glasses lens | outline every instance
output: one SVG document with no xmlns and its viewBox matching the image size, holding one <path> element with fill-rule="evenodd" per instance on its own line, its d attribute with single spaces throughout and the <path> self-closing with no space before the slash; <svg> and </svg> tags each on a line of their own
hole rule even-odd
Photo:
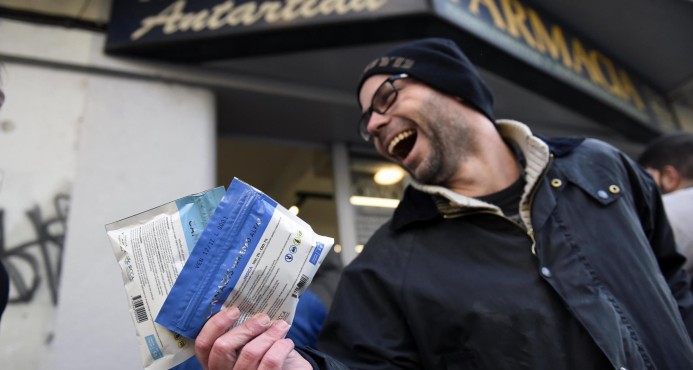
<svg viewBox="0 0 693 370">
<path fill-rule="evenodd" d="M 399 74 L 401 75 L 392 76 L 383 82 L 373 96 L 371 107 L 361 115 L 358 128 L 360 136 L 366 141 L 370 141 L 372 137 L 367 128 L 373 111 L 379 114 L 385 114 L 388 109 L 390 108 L 397 98 L 398 94 L 398 90 L 394 85 L 394 81 L 408 77 L 408 74 Z"/>
<path fill-rule="evenodd" d="M 384 114 L 390 107 L 396 99 L 397 95 L 397 91 L 394 85 L 392 80 L 387 80 L 378 90 L 375 95 L 373 99 L 372 105 L 372 109 L 376 112 L 380 114 Z"/>
</svg>

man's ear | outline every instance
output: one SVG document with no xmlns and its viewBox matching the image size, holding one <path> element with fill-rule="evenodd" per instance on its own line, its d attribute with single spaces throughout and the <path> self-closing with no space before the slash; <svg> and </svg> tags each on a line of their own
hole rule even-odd
<svg viewBox="0 0 693 370">
<path fill-rule="evenodd" d="M 665 165 L 660 174 L 660 185 L 663 193 L 665 194 L 679 189 L 682 183 L 682 179 L 680 174 L 674 167 L 670 165 Z"/>
</svg>

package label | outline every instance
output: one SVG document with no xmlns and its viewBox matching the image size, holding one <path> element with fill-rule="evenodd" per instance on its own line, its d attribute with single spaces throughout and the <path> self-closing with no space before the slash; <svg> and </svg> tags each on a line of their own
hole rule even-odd
<svg viewBox="0 0 693 370">
<path fill-rule="evenodd" d="M 235 178 L 219 204 L 179 275 L 156 319 L 157 323 L 187 338 L 195 338 L 208 318 L 223 307 L 236 306 L 242 312 L 236 326 L 259 312 L 266 312 L 273 320 L 280 319 L 292 322 L 299 296 L 306 289 L 323 260 L 334 244 L 334 239 L 315 234 L 309 225 L 260 191 Z"/>
</svg>

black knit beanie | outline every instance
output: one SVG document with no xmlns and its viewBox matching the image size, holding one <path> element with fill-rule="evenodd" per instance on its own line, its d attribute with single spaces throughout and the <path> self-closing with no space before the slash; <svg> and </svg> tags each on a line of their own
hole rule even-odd
<svg viewBox="0 0 693 370">
<path fill-rule="evenodd" d="M 419 81 L 443 93 L 461 98 L 494 122 L 493 113 L 493 96 L 473 65 L 459 48 L 452 40 L 440 38 L 428 38 L 401 45 L 390 50 L 367 65 L 360 79 L 357 90 L 357 101 L 363 83 L 371 76 L 381 74 L 393 75 L 394 74 L 405 73 Z"/>
</svg>

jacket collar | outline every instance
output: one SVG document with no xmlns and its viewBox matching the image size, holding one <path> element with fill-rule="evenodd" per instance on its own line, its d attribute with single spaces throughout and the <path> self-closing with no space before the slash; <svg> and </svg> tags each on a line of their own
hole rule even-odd
<svg viewBox="0 0 693 370">
<path fill-rule="evenodd" d="M 503 214 L 498 207 L 474 198 L 461 195 L 441 186 L 422 184 L 412 180 L 405 192 L 402 200 L 394 213 L 390 228 L 395 231 L 416 222 L 423 222 L 442 217 L 447 214 L 483 210 Z M 529 223 L 529 195 L 550 162 L 550 154 L 557 157 L 561 157 L 567 155 L 585 139 L 583 138 L 542 139 L 533 135 L 529 127 L 517 121 L 509 120 L 497 120 L 496 124 L 502 137 L 516 144 L 522 153 L 526 162 L 523 173 L 525 177 L 526 183 L 520 209 L 523 221 Z"/>
</svg>

